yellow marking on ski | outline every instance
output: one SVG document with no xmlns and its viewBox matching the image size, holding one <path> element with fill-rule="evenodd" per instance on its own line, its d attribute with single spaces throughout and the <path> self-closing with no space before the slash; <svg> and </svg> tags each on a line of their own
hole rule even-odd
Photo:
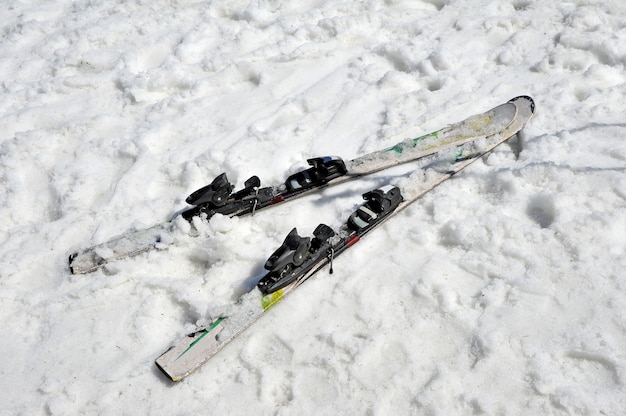
<svg viewBox="0 0 626 416">
<path fill-rule="evenodd" d="M 283 297 L 283 289 L 282 289 L 277 290 L 277 291 L 267 295 L 263 296 L 261 303 L 263 310 L 266 311 L 268 310 L 280 301 Z"/>
</svg>

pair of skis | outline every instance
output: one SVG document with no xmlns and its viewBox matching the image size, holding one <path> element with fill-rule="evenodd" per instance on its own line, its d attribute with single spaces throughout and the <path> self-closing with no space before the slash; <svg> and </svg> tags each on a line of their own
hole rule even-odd
<svg viewBox="0 0 626 416">
<path fill-rule="evenodd" d="M 156 365 L 171 380 L 178 381 L 190 374 L 256 321 L 273 306 L 323 268 L 334 260 L 370 232 L 441 183 L 466 167 L 520 131 L 531 118 L 535 109 L 532 97 L 520 96 L 487 112 L 418 138 L 406 140 L 392 147 L 344 163 L 340 158 L 319 158 L 309 160 L 310 168 L 289 177 L 284 184 L 275 187 L 261 188 L 257 177 L 248 180 L 243 190 L 234 193 L 224 174 L 211 184 L 197 191 L 188 198 L 188 202 L 196 205 L 182 214 L 186 219 L 200 214 L 213 215 L 218 212 L 228 215 L 244 215 L 336 183 L 410 161 L 417 160 L 421 168 L 397 185 L 387 185 L 363 195 L 365 201 L 349 218 L 339 231 L 321 223 L 315 230 L 312 237 L 301 237 L 295 228 L 288 234 L 283 243 L 269 258 L 265 265 L 267 272 L 253 289 L 241 296 L 226 315 L 212 318 L 210 324 L 199 328 L 181 339 L 156 359 Z"/>
<path fill-rule="evenodd" d="M 243 216 L 316 191 L 324 187 L 341 183 L 407 162 L 416 161 L 420 169 L 396 186 L 388 185 L 364 194 L 365 203 L 356 210 L 338 231 L 321 223 L 315 230 L 312 237 L 301 237 L 295 228 L 288 234 L 283 243 L 270 257 L 265 264 L 267 271 L 255 288 L 241 297 L 226 316 L 215 317 L 208 326 L 199 328 L 176 343 L 156 360 L 156 365 L 173 381 L 181 380 L 196 369 L 257 320 L 268 310 L 325 266 L 335 259 L 367 234 L 435 187 L 520 131 L 534 114 L 534 103 L 531 97 L 520 96 L 492 109 L 418 138 L 405 140 L 391 147 L 346 162 L 337 157 L 322 157 L 308 160 L 310 167 L 288 177 L 285 182 L 277 186 L 261 187 L 259 177 L 253 176 L 244 183 L 244 188 L 235 192 L 225 174 L 221 174 L 210 184 L 191 194 L 186 201 L 192 205 L 181 214 L 189 222 L 196 216 L 210 217 L 216 214 Z M 169 222 L 145 230 L 133 231 L 105 243 L 71 254 L 69 258 L 70 271 L 75 274 L 91 272 L 113 261 L 132 256 L 151 250 L 161 243 L 174 225 Z"/>
</svg>

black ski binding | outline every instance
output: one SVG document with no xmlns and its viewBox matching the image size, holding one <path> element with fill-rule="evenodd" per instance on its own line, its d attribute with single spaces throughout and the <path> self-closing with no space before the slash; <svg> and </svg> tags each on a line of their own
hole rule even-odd
<svg viewBox="0 0 626 416">
<path fill-rule="evenodd" d="M 321 186 L 333 179 L 346 174 L 347 170 L 345 164 L 341 158 L 337 157 L 326 156 L 317 158 L 308 159 L 307 162 L 312 167 L 303 171 L 298 172 L 288 177 L 285 183 L 289 191 L 301 191 L 309 188 Z"/>
<path fill-rule="evenodd" d="M 365 232 L 379 222 L 386 216 L 397 208 L 397 207 L 403 200 L 399 187 L 388 185 L 363 194 L 363 198 L 367 201 L 357 209 L 350 217 L 348 221 L 348 227 L 359 235 Z"/>
<path fill-rule="evenodd" d="M 186 202 L 191 205 L 195 205 L 210 204 L 215 207 L 224 206 L 234 187 L 229 182 L 225 173 L 223 173 L 218 176 L 208 185 L 197 190 L 187 197 Z"/>
<path fill-rule="evenodd" d="M 311 246 L 311 239 L 308 237 L 300 237 L 297 232 L 297 228 L 293 228 L 287 236 L 282 244 L 269 258 L 266 262 L 264 267 L 268 270 L 284 270 L 286 266 L 300 266 L 304 261 Z"/>
<path fill-rule="evenodd" d="M 257 176 L 253 176 L 244 183 L 244 189 L 233 193 L 234 186 L 228 180 L 225 173 L 220 174 L 208 185 L 195 191 L 186 200 L 187 204 L 194 205 L 186 210 L 181 214 L 186 220 L 191 221 L 193 217 L 204 214 L 209 218 L 215 214 L 220 214 L 232 216 L 237 215 L 253 214 L 257 210 L 278 203 L 311 189 L 325 185 L 331 180 L 347 173 L 345 164 L 341 158 L 335 157 L 320 157 L 306 160 L 311 168 L 292 174 L 281 187 L 268 187 L 260 188 L 260 181 Z"/>
<path fill-rule="evenodd" d="M 234 187 L 228 180 L 224 172 L 214 179 L 212 183 L 192 193 L 185 201 L 194 206 L 189 208 L 181 214 L 186 220 L 191 221 L 193 217 L 205 213 L 210 217 L 217 213 L 225 215 L 237 215 L 243 213 L 255 212 L 254 211 L 258 203 L 269 201 L 273 196 L 271 188 L 260 188 L 260 181 L 257 176 L 253 176 L 244 182 L 244 189 L 232 193 Z"/>
<path fill-rule="evenodd" d="M 296 228 L 292 229 L 285 239 L 281 246 L 273 253 L 265 263 L 265 268 L 270 271 L 258 282 L 257 286 L 263 293 L 267 294 L 272 293 L 286 286 L 310 270 L 313 265 L 315 265 L 320 256 L 327 256 L 332 247 L 328 240 L 336 234 L 331 228 L 324 224 L 320 224 L 313 233 L 314 237 L 300 237 L 297 232 Z"/>
<path fill-rule="evenodd" d="M 226 204 L 229 199 L 239 200 L 256 192 L 260 185 L 260 181 L 257 176 L 253 176 L 244 182 L 244 189 L 231 194 L 234 187 L 227 179 L 226 173 L 223 173 L 214 179 L 212 183 L 204 187 L 197 190 L 187 197 L 186 202 L 191 205 L 208 205 L 213 208 L 221 207 Z"/>
</svg>

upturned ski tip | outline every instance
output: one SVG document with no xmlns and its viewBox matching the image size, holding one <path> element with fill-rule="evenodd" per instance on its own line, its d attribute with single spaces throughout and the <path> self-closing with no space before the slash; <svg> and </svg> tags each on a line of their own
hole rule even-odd
<svg viewBox="0 0 626 416">
<path fill-rule="evenodd" d="M 535 111 L 535 104 L 534 99 L 530 96 L 526 95 L 522 95 L 511 99 L 511 100 L 508 101 L 513 103 L 516 101 L 521 99 L 526 100 L 529 102 L 530 111 L 533 115 Z"/>
</svg>

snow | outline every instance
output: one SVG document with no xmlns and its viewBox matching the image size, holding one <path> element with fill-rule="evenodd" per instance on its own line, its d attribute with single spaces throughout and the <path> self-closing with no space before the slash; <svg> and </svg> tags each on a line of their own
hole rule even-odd
<svg viewBox="0 0 626 416">
<path fill-rule="evenodd" d="M 278 414 L 285 415 L 622 414 L 626 413 L 626 4 L 621 0 L 578 0 L 558 2 L 527 0 L 215 1 L 69 1 L 6 0 L 1 12 L 0 65 L 0 315 L 4 329 L 0 345 L 0 415 L 67 414 Z M 157 370 L 153 362 L 173 341 L 225 308 L 255 283 L 267 258 L 294 225 L 305 236 L 321 221 L 337 228 L 358 203 L 361 194 L 393 179 L 388 171 L 246 218 L 217 218 L 196 225 L 198 236 L 179 223 L 174 247 L 125 260 L 89 275 L 70 275 L 66 256 L 74 250 L 109 239 L 131 228 L 144 228 L 166 220 L 185 207 L 184 197 L 225 171 L 239 189 L 253 173 L 270 185 L 303 167 L 310 156 L 339 155 L 347 159 L 415 137 L 493 107 L 523 93 L 534 97 L 538 113 L 518 137 L 434 190 L 335 261 L 334 274 L 320 273 L 186 380 L 172 386 Z"/>
</svg>

